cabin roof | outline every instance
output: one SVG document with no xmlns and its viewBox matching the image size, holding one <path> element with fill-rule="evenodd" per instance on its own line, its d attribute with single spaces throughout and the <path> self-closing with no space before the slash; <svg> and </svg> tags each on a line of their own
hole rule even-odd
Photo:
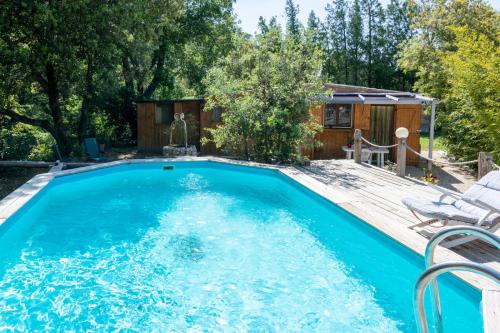
<svg viewBox="0 0 500 333">
<path fill-rule="evenodd" d="M 194 97 L 192 98 L 169 99 L 149 99 L 135 100 L 134 103 L 156 103 L 160 104 L 165 103 L 170 103 L 189 102 L 204 102 L 204 98 L 200 97 Z"/>
<path fill-rule="evenodd" d="M 404 104 L 415 104 L 420 105 L 433 102 L 434 99 L 417 93 L 367 87 L 332 83 L 326 83 L 325 87 L 332 90 L 331 95 L 324 97 L 325 102 L 344 104 L 377 104 L 381 105 Z M 137 100 L 133 102 L 137 103 L 166 103 L 193 102 L 204 102 L 204 97 L 195 97 L 192 98 L 154 100 L 156 99 Z"/>
<path fill-rule="evenodd" d="M 332 95 L 325 97 L 325 102 L 355 104 L 381 104 L 385 105 L 392 104 L 423 104 L 432 102 L 433 99 L 417 93 L 407 92 L 393 90 L 381 89 L 358 86 L 329 83 L 324 86 L 332 90 Z"/>
</svg>

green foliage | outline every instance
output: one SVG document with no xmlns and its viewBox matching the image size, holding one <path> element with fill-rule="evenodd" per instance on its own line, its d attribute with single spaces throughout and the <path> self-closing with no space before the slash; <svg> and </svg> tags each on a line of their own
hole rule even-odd
<svg viewBox="0 0 500 333">
<path fill-rule="evenodd" d="M 51 135 L 58 144 L 64 156 L 76 151 L 83 137 L 97 134 L 103 141 L 134 140 L 136 135 L 136 120 L 134 100 L 152 98 L 174 98 L 186 95 L 203 95 L 205 88 L 202 84 L 202 78 L 215 61 L 227 54 L 232 47 L 232 37 L 235 27 L 231 0 L 181 0 L 163 1 L 123 0 L 113 1 L 79 0 L 61 2 L 31 1 L 0 1 L 0 114 L 9 117 L 13 122 L 30 124 Z M 20 152 L 19 159 L 26 155 Z"/>
<path fill-rule="evenodd" d="M 286 30 L 288 37 L 293 38 L 297 41 L 300 37 L 301 31 L 301 24 L 298 18 L 299 10 L 299 6 L 294 4 L 293 0 L 286 0 L 286 5 L 285 9 L 286 17 Z"/>
<path fill-rule="evenodd" d="M 16 124 L 4 120 L 1 124 L 0 135 L 0 159 L 11 160 L 53 160 L 53 146 L 55 142 L 52 137 L 48 133 L 37 130 L 35 127 L 20 123 Z"/>
<path fill-rule="evenodd" d="M 465 27 L 453 28 L 456 38 L 456 50 L 442 53 L 441 57 L 448 81 L 449 88 L 445 95 L 450 112 L 443 115 L 444 128 L 447 132 L 447 140 L 450 151 L 453 155 L 466 159 L 475 159 L 479 151 L 493 152 L 495 160 L 500 161 L 500 51 L 498 45 L 500 41 L 500 29 L 497 33 L 497 37 L 493 39 L 481 33 L 477 35 Z"/>
<path fill-rule="evenodd" d="M 103 111 L 99 111 L 92 114 L 91 122 L 92 126 L 95 130 L 95 132 L 89 134 L 96 137 L 98 142 L 101 143 L 109 144 L 117 140 L 118 136 L 117 131 L 117 126 L 113 125 L 109 119 L 109 115 Z"/>
<path fill-rule="evenodd" d="M 500 83 L 498 75 L 500 71 L 500 57 L 499 48 L 500 40 L 499 13 L 492 9 L 485 1 L 479 0 L 441 0 L 420 4 L 416 9 L 414 28 L 418 32 L 406 43 L 400 53 L 401 57 L 399 62 L 403 69 L 416 72 L 415 88 L 421 92 L 440 99 L 438 110 L 438 124 L 443 128 L 445 143 L 451 154 L 460 159 L 466 160 L 475 159 L 479 151 L 493 151 L 496 159 L 500 159 L 500 129 L 499 125 L 500 113 Z"/>
<path fill-rule="evenodd" d="M 326 8 L 327 16 L 324 25 L 324 29 L 326 37 L 324 47 L 326 58 L 323 71 L 323 75 L 329 80 L 333 80 L 338 83 L 350 83 L 350 67 L 348 45 L 348 5 L 347 1 L 343 0 L 339 0 L 332 4 L 328 4 Z"/>
<path fill-rule="evenodd" d="M 408 90 L 413 83 L 413 72 L 405 73 L 401 70 L 396 60 L 400 45 L 412 36 L 412 30 L 410 26 L 413 18 L 413 7 L 408 0 L 392 0 L 385 9 L 378 0 L 336 0 L 326 5 L 326 19 L 321 25 L 323 34 L 322 47 L 325 53 L 323 68 L 323 74 L 326 79 L 338 83 L 349 84 L 399 90 Z"/>
<path fill-rule="evenodd" d="M 231 53 L 208 73 L 206 80 L 209 96 L 204 110 L 210 110 L 217 105 L 224 109 L 223 122 L 217 128 L 209 130 L 217 147 L 234 152 L 243 152 L 247 158 L 263 161 L 277 160 L 287 162 L 296 161 L 302 158 L 301 149 L 313 144 L 313 139 L 319 128 L 312 118 L 308 108 L 316 103 L 323 92 L 320 77 L 320 54 L 301 43 L 297 43 L 294 38 L 283 38 L 278 28 L 271 28 L 268 32 L 257 36 L 255 40 L 241 40 L 237 50 Z"/>
<path fill-rule="evenodd" d="M 360 81 L 362 61 L 363 32 L 363 18 L 361 12 L 360 0 L 354 0 L 349 12 L 349 28 L 347 36 L 348 44 L 348 60 L 351 65 L 351 80 L 352 84 L 357 85 L 361 85 Z"/>
</svg>

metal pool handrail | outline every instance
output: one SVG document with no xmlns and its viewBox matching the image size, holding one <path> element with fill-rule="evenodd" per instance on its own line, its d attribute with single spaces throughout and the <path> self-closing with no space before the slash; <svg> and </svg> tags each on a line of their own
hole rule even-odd
<svg viewBox="0 0 500 333">
<path fill-rule="evenodd" d="M 500 237 L 479 227 L 467 226 L 458 226 L 444 229 L 438 232 L 432 237 L 427 245 L 425 253 L 425 260 L 426 272 L 434 263 L 434 254 L 438 244 L 449 236 L 461 234 L 466 234 L 475 236 L 495 246 L 500 250 Z M 442 313 L 439 293 L 437 281 L 436 279 L 432 279 L 433 287 L 433 292 L 434 306 L 437 312 L 437 320 L 438 330 L 442 332 Z M 422 321 L 421 316 L 416 317 Z M 425 327 L 427 330 L 427 324 L 425 321 Z M 424 272 L 422 276 L 426 273 Z M 419 308 L 420 304 L 418 304 Z"/>
<path fill-rule="evenodd" d="M 415 315 L 419 320 L 416 321 L 420 332 L 427 333 L 429 332 L 426 314 L 424 304 L 424 297 L 426 288 L 430 282 L 435 280 L 441 274 L 452 271 L 465 271 L 478 273 L 493 280 L 498 284 L 500 284 L 500 272 L 497 271 L 485 265 L 471 262 L 447 262 L 434 265 L 426 270 L 424 272 L 417 281 L 415 288 L 414 301 L 417 306 L 415 308 Z"/>
</svg>

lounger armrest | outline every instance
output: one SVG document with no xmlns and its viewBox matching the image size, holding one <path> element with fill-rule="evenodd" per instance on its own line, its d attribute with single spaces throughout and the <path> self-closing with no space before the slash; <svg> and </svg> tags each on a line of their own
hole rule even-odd
<svg viewBox="0 0 500 333">
<path fill-rule="evenodd" d="M 443 188 L 430 183 L 427 185 L 441 193 L 439 200 L 440 201 L 447 196 L 451 197 L 458 200 L 463 198 L 458 194 L 454 192 L 447 190 Z"/>
</svg>

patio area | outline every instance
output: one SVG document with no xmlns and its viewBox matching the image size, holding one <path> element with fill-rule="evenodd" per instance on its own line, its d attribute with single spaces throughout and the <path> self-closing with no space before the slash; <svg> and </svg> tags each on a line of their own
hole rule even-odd
<svg viewBox="0 0 500 333">
<path fill-rule="evenodd" d="M 418 222 L 409 210 L 402 204 L 401 199 L 405 197 L 428 198 L 438 198 L 440 193 L 421 182 L 410 178 L 401 178 L 385 170 L 365 164 L 357 164 L 350 160 L 319 160 L 312 161 L 310 166 L 300 168 L 304 173 L 325 185 L 328 192 L 343 197 L 338 204 L 388 234 L 392 237 L 401 241 L 401 237 L 407 240 L 402 242 L 417 252 L 423 252 L 427 239 L 416 232 L 412 231 L 408 227 Z M 485 263 L 499 270 L 500 266 L 500 251 L 480 241 L 473 241 L 453 248 L 454 252 L 472 261 Z"/>
</svg>

